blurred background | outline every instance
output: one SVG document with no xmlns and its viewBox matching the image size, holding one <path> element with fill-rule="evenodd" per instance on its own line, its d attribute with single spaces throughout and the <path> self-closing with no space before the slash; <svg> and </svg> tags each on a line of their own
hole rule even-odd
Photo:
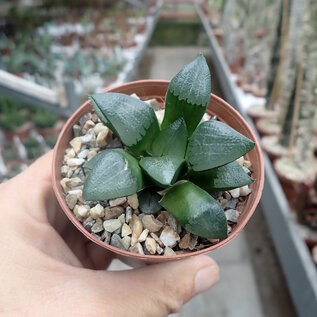
<svg viewBox="0 0 317 317">
<path fill-rule="evenodd" d="M 242 234 L 230 244 L 211 254 L 218 261 L 221 271 L 221 280 L 215 288 L 197 297 L 175 316 L 258 317 L 317 316 L 317 48 L 317 0 L 207 0 L 203 1 L 161 0 L 20 0 L 8 1 L 0 0 L 0 182 L 4 182 L 22 171 L 38 157 L 53 148 L 60 130 L 70 114 L 93 92 L 100 92 L 105 87 L 139 79 L 170 79 L 187 63 L 203 52 L 210 67 L 212 78 L 212 92 L 226 100 L 246 118 L 261 140 L 265 161 L 265 186 L 260 206 Z M 110 269 L 117 270 L 129 268 L 115 260 Z"/>
</svg>

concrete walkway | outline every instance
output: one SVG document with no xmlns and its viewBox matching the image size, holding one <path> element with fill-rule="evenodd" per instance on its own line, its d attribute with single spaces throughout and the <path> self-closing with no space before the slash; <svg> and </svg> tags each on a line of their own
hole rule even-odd
<svg viewBox="0 0 317 317">
<path fill-rule="evenodd" d="M 179 317 L 244 317 L 262 317 L 263 315 L 260 298 L 252 265 L 251 259 L 244 232 L 233 241 L 233 242 L 217 251 L 209 255 L 216 260 L 220 267 L 221 278 L 219 283 L 211 290 L 194 298 L 191 302 L 187 304 L 179 314 L 173 315 Z M 147 51 L 147 58 L 150 58 L 151 63 L 146 63 L 148 68 L 140 73 L 141 79 L 170 79 L 186 64 L 192 60 L 201 52 L 209 53 L 209 49 L 196 47 L 172 48 L 156 48 Z M 118 261 L 115 261 L 111 266 L 111 270 L 126 269 L 127 267 Z"/>
</svg>

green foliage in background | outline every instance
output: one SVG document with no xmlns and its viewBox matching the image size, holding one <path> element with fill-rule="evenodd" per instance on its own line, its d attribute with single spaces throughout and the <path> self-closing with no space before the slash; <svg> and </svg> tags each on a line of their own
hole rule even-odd
<svg viewBox="0 0 317 317">
<path fill-rule="evenodd" d="M 43 129 L 45 128 L 49 128 L 53 127 L 56 122 L 58 118 L 56 114 L 40 109 L 37 109 L 34 114 L 33 113 L 32 119 L 36 127 Z"/>
</svg>

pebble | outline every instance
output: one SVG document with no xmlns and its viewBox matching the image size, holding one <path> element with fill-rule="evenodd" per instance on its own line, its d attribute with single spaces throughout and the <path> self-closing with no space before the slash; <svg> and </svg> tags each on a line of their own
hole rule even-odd
<svg viewBox="0 0 317 317">
<path fill-rule="evenodd" d="M 223 209 L 226 208 L 228 202 L 227 199 L 222 199 L 220 202 L 220 204 Z"/>
<path fill-rule="evenodd" d="M 247 168 L 244 166 L 243 165 L 243 169 L 245 172 L 246 173 L 249 175 L 251 174 L 251 171 Z"/>
<path fill-rule="evenodd" d="M 97 205 L 90 209 L 90 216 L 95 219 L 104 217 L 104 209 L 102 205 L 98 204 Z"/>
<path fill-rule="evenodd" d="M 76 158 L 71 158 L 73 159 L 68 159 L 66 163 L 67 163 L 68 166 L 73 167 L 81 166 L 85 161 L 84 159 Z"/>
<path fill-rule="evenodd" d="M 230 195 L 234 198 L 238 198 L 240 195 L 240 188 L 237 188 L 233 189 L 229 191 Z"/>
<path fill-rule="evenodd" d="M 141 234 L 143 230 L 143 226 L 142 223 L 138 217 L 134 214 L 132 216 L 130 227 L 131 225 L 132 233 L 131 245 L 133 248 L 138 241 L 138 239 Z"/>
<path fill-rule="evenodd" d="M 110 135 L 109 130 L 107 127 L 104 127 L 104 129 L 100 131 L 98 135 L 97 134 L 96 142 L 97 146 L 101 147 L 105 147 L 107 144 L 107 139 L 108 139 Z"/>
<path fill-rule="evenodd" d="M 87 160 L 89 161 L 91 159 L 95 156 L 97 155 L 97 151 L 95 150 L 90 150 L 87 156 Z"/>
<path fill-rule="evenodd" d="M 120 206 L 116 207 L 111 207 L 113 208 L 107 207 L 105 209 L 105 220 L 114 219 L 118 218 L 123 212 L 124 214 L 124 208 Z"/>
<path fill-rule="evenodd" d="M 156 219 L 155 219 L 153 215 L 144 215 L 142 219 L 142 222 L 145 228 L 149 230 L 149 232 L 156 232 L 160 230 L 163 226 L 163 224 L 159 221 Z"/>
<path fill-rule="evenodd" d="M 235 209 L 237 204 L 237 200 L 233 198 L 231 199 L 227 202 L 226 208 L 229 209 Z"/>
<path fill-rule="evenodd" d="M 70 189 L 67 185 L 67 181 L 68 182 L 72 179 L 68 178 L 63 178 L 62 180 L 61 178 L 60 184 L 62 187 L 65 193 L 67 193 L 71 188 Z"/>
<path fill-rule="evenodd" d="M 78 153 L 77 157 L 80 158 L 84 159 L 87 158 L 89 151 L 88 149 L 86 149 L 82 150 L 82 151 Z"/>
<path fill-rule="evenodd" d="M 165 245 L 163 243 L 158 236 L 154 233 L 150 233 L 151 237 L 162 247 Z"/>
<path fill-rule="evenodd" d="M 67 180 L 66 185 L 67 187 L 72 189 L 80 186 L 83 185 L 83 181 L 78 177 L 75 177 L 71 178 L 68 182 Z"/>
<path fill-rule="evenodd" d="M 98 234 L 92 233 L 91 234 L 92 236 L 99 240 L 101 240 L 101 238 Z"/>
<path fill-rule="evenodd" d="M 96 147 L 96 136 L 93 130 L 94 129 L 90 129 L 86 132 L 88 133 L 84 136 L 89 136 L 91 137 L 89 143 L 88 141 L 89 146 L 93 148 Z"/>
<path fill-rule="evenodd" d="M 231 226 L 227 225 L 227 234 L 230 234 L 232 230 Z"/>
<path fill-rule="evenodd" d="M 133 194 L 133 195 L 128 196 L 128 204 L 134 209 L 138 209 L 139 205 L 138 197 L 137 194 Z"/>
<path fill-rule="evenodd" d="M 77 155 L 80 152 L 82 144 L 82 138 L 80 137 L 76 137 L 70 141 L 70 144 Z"/>
<path fill-rule="evenodd" d="M 168 226 L 166 226 L 163 230 L 160 235 L 160 239 L 166 247 L 171 247 L 171 248 L 175 247 L 177 243 L 180 239 L 179 235 L 170 227 Z"/>
<path fill-rule="evenodd" d="M 97 123 L 94 127 L 93 129 L 95 134 L 98 135 L 104 128 L 108 128 L 102 123 Z"/>
<path fill-rule="evenodd" d="M 146 249 L 150 252 L 150 254 L 154 255 L 156 252 L 157 246 L 156 241 L 152 238 L 146 238 L 145 243 L 145 245 Z"/>
<path fill-rule="evenodd" d="M 173 216 L 169 215 L 167 220 L 167 224 L 175 231 L 177 232 L 178 226 L 178 224 L 176 220 Z"/>
<path fill-rule="evenodd" d="M 130 247 L 129 250 L 130 252 L 140 254 L 144 254 L 144 252 L 141 244 L 140 243 L 136 243 L 135 245 Z"/>
<path fill-rule="evenodd" d="M 124 223 L 121 229 L 121 236 L 124 237 L 128 236 L 132 234 L 132 230 L 131 230 L 130 226 L 125 223 Z"/>
<path fill-rule="evenodd" d="M 125 214 L 124 213 L 122 214 L 118 217 L 118 221 L 119 219 L 122 224 L 126 223 L 125 222 Z"/>
<path fill-rule="evenodd" d="M 91 118 L 91 120 L 95 123 L 97 123 L 99 120 L 98 115 L 97 117 L 96 113 L 92 113 Z"/>
<path fill-rule="evenodd" d="M 119 235 L 117 234 L 113 234 L 111 238 L 110 244 L 113 246 L 118 248 L 121 249 L 125 250 L 125 246 L 122 241 Z"/>
<path fill-rule="evenodd" d="M 79 119 L 79 122 L 80 126 L 85 126 L 83 125 L 87 122 L 86 121 L 90 120 L 92 116 L 91 113 L 88 113 L 84 115 Z"/>
<path fill-rule="evenodd" d="M 188 233 L 180 240 L 179 244 L 179 247 L 182 249 L 188 249 L 189 247 L 190 237 L 190 233 Z"/>
<path fill-rule="evenodd" d="M 72 208 L 74 208 L 76 204 L 78 199 L 77 200 L 77 195 L 72 194 L 68 194 L 67 196 L 66 194 L 65 200 L 68 207 L 72 210 L 74 209 Z"/>
<path fill-rule="evenodd" d="M 247 186 L 249 185 L 246 185 L 240 188 L 240 198 L 241 196 L 243 197 L 249 195 L 251 193 L 251 189 Z"/>
<path fill-rule="evenodd" d="M 78 177 L 82 182 L 83 184 L 86 178 L 86 175 L 84 174 L 83 169 L 84 168 L 80 167 L 76 169 L 73 174 L 72 177 Z"/>
<path fill-rule="evenodd" d="M 83 223 L 84 228 L 88 231 L 91 232 L 91 229 L 93 225 L 94 225 L 96 221 L 91 217 L 89 217 L 85 219 Z"/>
<path fill-rule="evenodd" d="M 130 96 L 139 100 L 140 100 L 139 96 L 137 94 L 133 93 L 130 95 Z"/>
<path fill-rule="evenodd" d="M 73 131 L 74 137 L 78 137 L 82 135 L 81 127 L 78 125 L 74 125 L 73 127 Z"/>
<path fill-rule="evenodd" d="M 245 165 L 244 164 L 244 157 L 242 156 L 235 161 L 241 166 Z"/>
<path fill-rule="evenodd" d="M 88 134 L 84 135 L 80 137 L 82 144 L 86 144 L 85 145 L 89 144 L 93 141 L 95 137 L 91 134 Z"/>
<path fill-rule="evenodd" d="M 252 163 L 250 161 L 246 160 L 244 162 L 244 166 L 249 169 L 250 167 L 251 169 Z"/>
<path fill-rule="evenodd" d="M 196 247 L 198 239 L 198 236 L 196 235 L 191 234 L 190 237 L 189 246 L 189 250 L 194 250 L 195 246 Z"/>
<path fill-rule="evenodd" d="M 101 240 L 107 243 L 110 243 L 111 237 L 111 233 L 107 232 L 109 231 L 104 230 L 101 236 Z"/>
<path fill-rule="evenodd" d="M 124 246 L 125 250 L 128 250 L 131 244 L 131 238 L 130 236 L 126 236 L 122 238 L 122 242 Z"/>
<path fill-rule="evenodd" d="M 109 200 L 109 204 L 111 208 L 112 207 L 120 206 L 126 203 L 127 199 L 126 197 L 120 197 L 122 198 L 118 198 L 113 200 Z"/>
<path fill-rule="evenodd" d="M 231 199 L 231 196 L 229 192 L 225 191 L 224 193 L 224 197 L 227 201 Z"/>
<path fill-rule="evenodd" d="M 167 256 L 172 256 L 177 254 L 169 247 L 166 247 L 164 251 L 164 255 Z"/>
<path fill-rule="evenodd" d="M 138 243 L 139 241 L 140 243 L 145 241 L 146 240 L 149 233 L 149 230 L 148 229 L 144 229 L 140 235 L 138 239 Z"/>
<path fill-rule="evenodd" d="M 116 219 L 109 219 L 111 220 L 106 220 L 103 222 L 103 226 L 105 230 L 111 233 L 115 231 L 120 228 L 122 224 L 121 224 L 120 220 Z"/>
<path fill-rule="evenodd" d="M 233 223 L 237 223 L 238 219 L 240 215 L 238 211 L 234 209 L 229 209 L 225 211 L 225 215 L 228 222 L 229 221 Z"/>
<path fill-rule="evenodd" d="M 71 158 L 74 158 L 76 155 L 76 153 L 72 147 L 71 149 L 70 149 L 67 151 L 65 157 L 64 155 L 64 160 L 66 161 Z"/>
<path fill-rule="evenodd" d="M 78 214 L 78 210 L 79 206 L 80 205 L 76 204 L 73 210 L 73 212 L 75 216 L 78 220 L 82 221 L 82 217 Z"/>
<path fill-rule="evenodd" d="M 167 212 L 165 211 L 161 211 L 161 212 L 157 217 L 156 219 L 162 223 L 164 226 L 167 222 L 167 220 L 169 216 Z"/>
<path fill-rule="evenodd" d="M 81 205 L 79 206 L 77 211 L 80 216 L 84 218 L 88 217 L 90 209 L 91 208 L 87 205 Z"/>
<path fill-rule="evenodd" d="M 64 178 L 66 176 L 69 170 L 69 167 L 67 165 L 63 165 L 61 168 L 61 174 Z"/>
<path fill-rule="evenodd" d="M 89 130 L 89 129 L 94 127 L 95 125 L 95 123 L 91 120 L 87 120 L 84 125 L 82 131 L 85 132 Z"/>
<path fill-rule="evenodd" d="M 155 110 L 159 110 L 160 108 L 160 106 L 157 100 L 153 98 L 154 99 L 146 100 L 145 103 L 146 103 Z"/>
<path fill-rule="evenodd" d="M 155 111 L 155 114 L 157 118 L 159 125 L 160 125 L 162 124 L 165 112 L 165 111 L 164 109 L 160 109 L 162 110 Z"/>
<path fill-rule="evenodd" d="M 126 223 L 129 223 L 132 217 L 132 209 L 129 205 L 127 208 L 126 206 Z"/>
<path fill-rule="evenodd" d="M 96 233 L 98 233 L 104 231 L 104 230 L 103 226 L 102 221 L 101 219 L 97 219 L 96 223 L 92 226 L 91 231 L 91 232 Z"/>
<path fill-rule="evenodd" d="M 80 202 L 84 202 L 82 200 L 82 189 L 72 189 L 74 190 L 69 190 L 68 192 L 69 194 L 73 194 L 77 196 L 77 197 Z"/>
<path fill-rule="evenodd" d="M 162 247 L 157 243 L 156 246 L 156 251 L 159 255 L 163 253 L 163 251 L 164 251 Z"/>
</svg>

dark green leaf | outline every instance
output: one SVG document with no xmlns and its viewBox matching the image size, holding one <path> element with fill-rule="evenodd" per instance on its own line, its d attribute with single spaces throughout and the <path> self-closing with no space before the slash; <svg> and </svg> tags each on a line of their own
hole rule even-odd
<svg viewBox="0 0 317 317">
<path fill-rule="evenodd" d="M 152 191 L 148 189 L 146 189 L 138 193 L 139 204 L 139 208 L 143 213 L 148 214 L 154 214 L 161 210 L 162 208 L 160 204 L 159 203 L 160 198 L 161 200 L 161 196 L 155 192 Z"/>
<path fill-rule="evenodd" d="M 149 150 L 152 143 L 160 131 L 157 119 L 153 109 L 139 99 L 120 93 L 108 93 L 93 94 L 90 98 L 97 115 L 112 131 L 118 135 L 118 136 L 127 147 L 136 154 L 139 155 L 143 154 L 147 150 Z"/>
<path fill-rule="evenodd" d="M 100 152 L 88 161 L 83 165 L 84 170 L 90 172 L 99 161 L 103 158 L 104 154 L 105 151 L 102 151 Z"/>
<path fill-rule="evenodd" d="M 164 118 L 162 124 L 162 128 L 165 128 L 182 115 L 184 118 L 187 126 L 189 137 L 193 132 L 201 120 L 210 100 L 211 86 L 211 78 L 209 69 L 204 57 L 201 53 L 195 60 L 185 66 L 171 81 L 166 95 L 165 110 Z"/>
<path fill-rule="evenodd" d="M 182 169 L 184 163 L 184 159 L 171 156 L 165 156 L 161 157 L 145 157 L 141 159 L 139 163 L 142 168 L 158 185 L 163 186 L 169 186 L 175 182 L 178 176 Z"/>
<path fill-rule="evenodd" d="M 179 157 L 184 158 L 187 144 L 187 133 L 186 124 L 183 118 L 181 117 L 174 122 L 166 128 L 162 130 L 154 141 L 152 145 L 152 153 L 154 156 L 158 156 L 173 155 Z"/>
<path fill-rule="evenodd" d="M 230 163 L 220 167 L 205 171 L 198 172 L 194 172 L 189 176 L 189 180 L 199 186 L 205 189 L 227 190 L 240 187 L 251 184 L 253 180 L 236 161 Z"/>
<path fill-rule="evenodd" d="M 210 120 L 200 124 L 195 131 L 189 141 L 186 155 L 189 163 L 192 165 L 194 171 L 201 171 L 210 169 L 224 165 L 235 160 L 251 150 L 254 146 L 254 142 L 244 136 L 224 123 L 214 120 Z"/>
<path fill-rule="evenodd" d="M 181 182 L 183 183 L 177 184 L 169 189 L 160 202 L 161 205 L 189 232 L 203 237 L 215 239 L 223 239 L 227 237 L 227 221 L 224 212 L 221 207 L 214 198 L 213 198 L 206 192 L 197 186 L 190 182 Z"/>
<path fill-rule="evenodd" d="M 95 160 L 95 163 L 91 171 L 84 184 L 83 195 L 84 200 L 95 201 L 106 200 L 133 194 L 142 189 L 143 186 L 142 173 L 137 160 L 129 154 L 120 149 L 115 149 L 111 150 L 106 150 L 101 152 Z"/>
</svg>

